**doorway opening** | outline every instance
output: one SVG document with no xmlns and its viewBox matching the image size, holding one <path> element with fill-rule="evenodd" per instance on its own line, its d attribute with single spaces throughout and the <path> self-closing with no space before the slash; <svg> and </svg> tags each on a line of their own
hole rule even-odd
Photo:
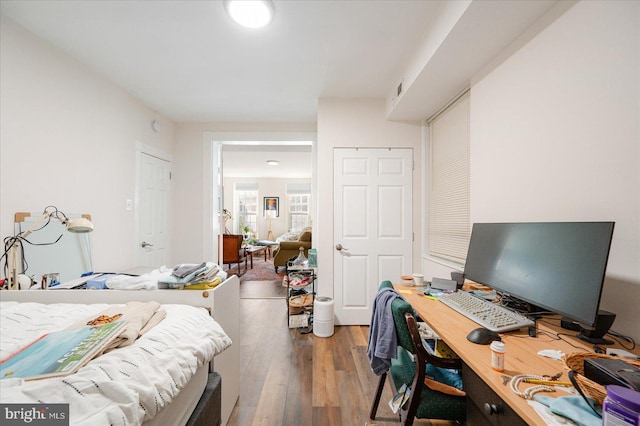
<svg viewBox="0 0 640 426">
<path fill-rule="evenodd" d="M 243 241 L 239 256 L 233 256 L 236 262 L 226 263 L 224 244 L 219 248 L 219 263 L 227 273 L 238 275 L 241 282 L 241 298 L 285 298 L 287 289 L 281 285 L 285 274 L 284 262 L 278 254 L 280 242 L 295 239 L 305 226 L 311 227 L 315 216 L 314 196 L 315 192 L 314 171 L 314 144 L 310 141 L 237 141 L 219 142 L 219 209 L 221 221 L 216 239 L 223 242 L 233 236 Z"/>
</svg>

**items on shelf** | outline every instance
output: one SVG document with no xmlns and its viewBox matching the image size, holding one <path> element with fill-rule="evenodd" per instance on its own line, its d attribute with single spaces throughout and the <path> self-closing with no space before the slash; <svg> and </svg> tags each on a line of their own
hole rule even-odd
<svg viewBox="0 0 640 426">
<path fill-rule="evenodd" d="M 304 255 L 304 251 L 301 247 L 300 253 L 297 257 L 289 259 L 286 264 L 285 276 L 283 279 L 283 285 L 287 287 L 287 296 L 286 296 L 288 320 L 289 328 L 299 328 L 301 333 L 308 333 L 312 331 L 313 321 L 312 322 L 315 297 L 315 284 L 316 276 L 315 269 L 309 268 L 307 259 Z"/>
<path fill-rule="evenodd" d="M 292 265 L 292 266 L 297 267 L 308 267 L 308 260 L 304 254 L 304 247 L 300 247 L 299 250 L 299 255 L 293 260 Z"/>
</svg>

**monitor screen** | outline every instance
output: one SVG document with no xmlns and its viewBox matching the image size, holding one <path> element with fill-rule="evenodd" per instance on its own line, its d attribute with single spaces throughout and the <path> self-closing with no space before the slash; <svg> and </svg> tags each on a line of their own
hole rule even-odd
<svg viewBox="0 0 640 426">
<path fill-rule="evenodd" d="M 594 324 L 597 316 L 614 226 L 614 222 L 550 222 L 546 223 L 475 223 L 473 227 L 465 267 L 465 277 L 499 291 L 590 326 Z"/>
</svg>

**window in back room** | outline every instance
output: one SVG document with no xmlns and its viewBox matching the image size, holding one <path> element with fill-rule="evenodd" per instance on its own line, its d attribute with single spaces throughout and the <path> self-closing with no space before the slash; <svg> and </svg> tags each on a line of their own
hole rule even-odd
<svg viewBox="0 0 640 426">
<path fill-rule="evenodd" d="M 311 188 L 309 183 L 289 183 L 286 187 L 288 204 L 288 223 L 290 231 L 298 231 L 307 226 L 310 226 L 311 210 Z"/>
<path fill-rule="evenodd" d="M 234 193 L 234 203 L 236 215 L 236 219 L 234 222 L 234 231 L 240 234 L 244 234 L 248 232 L 253 233 L 257 233 L 257 217 L 258 195 L 258 187 L 257 183 L 236 183 Z"/>
</svg>

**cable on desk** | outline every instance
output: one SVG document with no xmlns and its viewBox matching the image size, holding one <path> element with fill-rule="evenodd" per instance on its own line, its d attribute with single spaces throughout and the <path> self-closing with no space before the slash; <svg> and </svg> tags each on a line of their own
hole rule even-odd
<svg viewBox="0 0 640 426">
<path fill-rule="evenodd" d="M 553 341 L 562 340 L 556 336 L 555 337 L 553 333 L 550 333 L 544 330 L 538 330 L 538 334 L 545 334 L 547 338 L 548 337 L 552 339 Z M 517 338 L 523 338 L 523 339 L 527 338 L 531 338 L 531 336 L 527 335 L 518 335 L 504 334 L 506 335 L 501 335 L 502 337 Z"/>
<path fill-rule="evenodd" d="M 549 332 L 545 330 L 539 330 L 538 333 L 540 334 L 544 334 L 556 341 L 559 340 L 563 340 L 555 333 Z"/>
<path fill-rule="evenodd" d="M 614 338 L 615 341 L 626 350 L 633 350 L 636 348 L 636 344 L 633 338 L 629 336 L 623 335 L 614 331 L 608 331 L 606 334 Z M 537 321 L 550 325 L 555 326 L 559 325 L 549 321 L 552 320 L 557 320 L 555 319 L 562 321 L 558 318 L 548 318 L 544 320 L 540 319 Z M 619 339 L 621 339 L 631 344 L 631 346 L 626 345 Z M 571 334 L 564 334 L 569 336 Z"/>
<path fill-rule="evenodd" d="M 561 340 L 565 342 L 571 346 L 582 351 L 589 352 L 591 352 L 590 351 L 582 347 L 578 346 L 575 345 L 568 340 L 561 337 L 562 336 L 568 336 L 578 338 L 578 335 L 574 334 L 562 333 L 556 333 L 556 334 L 560 339 Z"/>
<path fill-rule="evenodd" d="M 635 349 L 636 345 L 634 339 L 628 336 L 622 335 L 616 332 L 610 331 L 606 333 L 613 337 L 616 342 L 626 350 L 631 350 Z M 620 339 L 624 340 L 627 342 L 631 343 L 631 347 L 627 347 L 625 344 L 624 345 Z"/>
</svg>

